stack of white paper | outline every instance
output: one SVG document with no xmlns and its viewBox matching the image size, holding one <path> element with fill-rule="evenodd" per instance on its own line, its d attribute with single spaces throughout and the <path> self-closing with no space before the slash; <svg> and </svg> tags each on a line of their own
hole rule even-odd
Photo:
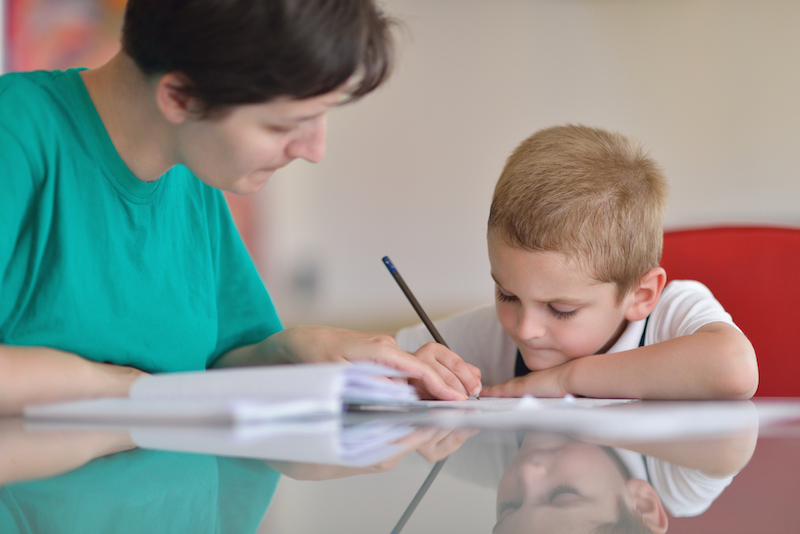
<svg viewBox="0 0 800 534">
<path fill-rule="evenodd" d="M 25 418 L 41 420 L 99 422 L 210 424 L 233 424 L 285 419 L 314 418 L 339 414 L 345 405 L 351 403 L 407 403 L 417 399 L 415 391 L 408 385 L 394 382 L 385 377 L 402 376 L 398 371 L 369 363 L 350 364 L 346 363 L 257 367 L 161 374 L 142 377 L 132 385 L 129 398 L 94 399 L 25 407 Z"/>
</svg>

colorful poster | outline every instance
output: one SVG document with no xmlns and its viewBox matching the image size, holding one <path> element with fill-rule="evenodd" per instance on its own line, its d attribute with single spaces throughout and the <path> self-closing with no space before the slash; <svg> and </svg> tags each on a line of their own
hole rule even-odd
<svg viewBox="0 0 800 534">
<path fill-rule="evenodd" d="M 97 67 L 114 55 L 119 48 L 119 34 L 125 0 L 6 0 L 7 13 L 6 70 L 11 71 L 42 69 L 61 69 L 76 66 Z"/>
</svg>

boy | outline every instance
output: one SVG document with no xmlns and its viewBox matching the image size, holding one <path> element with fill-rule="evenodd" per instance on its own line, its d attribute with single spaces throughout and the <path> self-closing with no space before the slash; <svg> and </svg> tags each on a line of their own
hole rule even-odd
<svg viewBox="0 0 800 534">
<path fill-rule="evenodd" d="M 666 285 L 666 271 L 660 267 L 667 185 L 660 169 L 637 143 L 619 134 L 582 126 L 568 125 L 541 130 L 523 142 L 510 157 L 497 184 L 489 216 L 487 237 L 492 276 L 496 284 L 496 310 L 484 306 L 449 318 L 436 325 L 452 350 L 482 371 L 483 396 L 580 396 L 614 398 L 686 399 L 747 399 L 757 388 L 757 367 L 753 347 L 704 285 L 693 281 L 674 281 Z M 400 331 L 396 337 L 402 349 L 411 350 L 429 340 L 423 328 Z"/>
</svg>

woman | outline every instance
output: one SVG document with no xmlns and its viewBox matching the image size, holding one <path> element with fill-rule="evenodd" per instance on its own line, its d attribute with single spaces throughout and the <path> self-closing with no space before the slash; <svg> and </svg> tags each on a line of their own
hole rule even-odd
<svg viewBox="0 0 800 534">
<path fill-rule="evenodd" d="M 391 62 L 390 21 L 368 0 L 129 0 L 125 13 L 121 52 L 98 69 L 7 74 L 0 79 L 0 353 L 0 414 L 20 413 L 24 404 L 106 396 L 126 396 L 132 383 L 144 373 L 203 369 L 207 367 L 369 359 L 404 371 L 436 398 L 459 400 L 479 386 L 479 373 L 441 345 L 427 345 L 414 356 L 400 350 L 392 338 L 321 327 L 296 327 L 283 330 L 270 299 L 232 223 L 219 189 L 247 195 L 260 189 L 274 171 L 298 157 L 315 163 L 324 156 L 325 118 L 332 107 L 368 94 L 387 78 Z"/>
</svg>

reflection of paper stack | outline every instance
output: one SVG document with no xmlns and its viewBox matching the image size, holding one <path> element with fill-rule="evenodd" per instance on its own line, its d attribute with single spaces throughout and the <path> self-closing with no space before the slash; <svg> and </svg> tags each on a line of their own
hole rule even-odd
<svg viewBox="0 0 800 534">
<path fill-rule="evenodd" d="M 96 399 L 25 407 L 25 417 L 30 419 L 96 422 L 123 422 L 149 424 L 170 423 L 213 424 L 249 423 L 278 419 L 313 418 L 341 413 L 343 405 L 351 403 L 405 403 L 418 398 L 411 387 L 384 378 L 399 375 L 396 371 L 372 364 L 315 364 L 228 369 L 151 375 L 137 380 L 131 388 L 130 398 Z"/>
<path fill-rule="evenodd" d="M 354 425 L 343 425 L 341 417 L 316 421 L 298 422 L 279 422 L 231 427 L 185 427 L 171 428 L 160 426 L 127 428 L 132 439 L 140 448 L 199 453 L 270 460 L 360 467 L 375 464 L 403 450 L 402 446 L 393 443 L 413 432 L 414 428 L 408 425 L 379 422 L 370 422 Z"/>
</svg>

